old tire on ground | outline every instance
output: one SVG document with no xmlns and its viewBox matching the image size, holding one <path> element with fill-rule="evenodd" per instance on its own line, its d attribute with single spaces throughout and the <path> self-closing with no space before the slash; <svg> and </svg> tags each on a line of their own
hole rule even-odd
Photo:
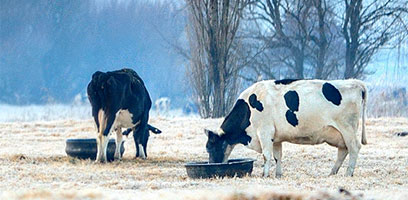
<svg viewBox="0 0 408 200">
<path fill-rule="evenodd" d="M 187 171 L 187 175 L 191 178 L 203 178 L 226 177 L 242 177 L 246 175 L 250 175 L 252 172 L 254 159 L 232 159 L 227 161 L 229 163 L 218 163 L 198 162 L 194 162 L 186 163 L 185 166 Z"/>
<path fill-rule="evenodd" d="M 96 159 L 97 149 L 97 144 L 96 139 L 67 139 L 66 142 L 66 146 L 65 151 L 67 154 L 69 156 L 81 159 L 90 159 L 94 160 Z M 114 154 L 116 147 L 115 141 L 114 139 L 110 139 L 108 143 L 107 152 L 107 157 L 108 161 L 113 161 L 114 159 Z M 121 151 L 120 149 L 121 155 L 123 155 L 125 149 L 124 148 L 123 142 L 122 140 Z"/>
</svg>

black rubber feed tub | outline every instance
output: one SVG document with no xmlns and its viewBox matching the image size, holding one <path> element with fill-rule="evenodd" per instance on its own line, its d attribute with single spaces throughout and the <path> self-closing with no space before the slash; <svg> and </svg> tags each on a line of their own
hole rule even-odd
<svg viewBox="0 0 408 200">
<path fill-rule="evenodd" d="M 67 139 L 66 142 L 66 147 L 65 151 L 69 156 L 81 159 L 90 159 L 94 160 L 96 159 L 97 149 L 97 143 L 96 139 Z M 115 141 L 114 139 L 110 139 L 108 143 L 107 152 L 107 157 L 108 161 L 113 161 L 114 159 L 114 154 L 116 147 Z M 122 156 L 124 152 L 125 151 L 123 143 L 125 141 L 122 141 L 121 149 L 120 151 Z"/>
<path fill-rule="evenodd" d="M 246 175 L 250 175 L 252 172 L 254 159 L 231 159 L 226 163 L 219 163 L 197 162 L 190 162 L 185 164 L 186 169 L 187 171 L 187 175 L 191 178 L 202 178 L 225 177 L 242 177 Z"/>
</svg>

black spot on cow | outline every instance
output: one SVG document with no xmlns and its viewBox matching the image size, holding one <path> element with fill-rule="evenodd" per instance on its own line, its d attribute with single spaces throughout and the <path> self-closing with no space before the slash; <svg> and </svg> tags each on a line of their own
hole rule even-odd
<svg viewBox="0 0 408 200">
<path fill-rule="evenodd" d="M 292 83 L 293 82 L 300 80 L 301 79 L 284 79 L 280 80 L 276 80 L 274 81 L 276 85 L 277 84 L 288 85 Z"/>
<path fill-rule="evenodd" d="M 285 102 L 287 106 L 289 109 L 286 113 L 285 115 L 288 122 L 290 124 L 295 127 L 298 125 L 298 120 L 295 113 L 293 112 L 299 111 L 299 96 L 297 92 L 295 91 L 288 91 L 284 96 Z"/>
<path fill-rule="evenodd" d="M 288 91 L 284 96 L 285 102 L 287 106 L 290 110 L 294 112 L 299 110 L 299 97 L 297 92 L 295 91 Z"/>
<path fill-rule="evenodd" d="M 246 134 L 245 129 L 250 125 L 250 121 L 249 121 L 251 113 L 248 105 L 244 100 L 240 99 L 239 98 L 231 111 L 222 123 L 221 128 L 224 132 L 223 137 L 228 143 L 229 144 L 235 144 L 240 143 L 246 145 L 248 145 L 251 140 L 251 137 Z"/>
<path fill-rule="evenodd" d="M 257 101 L 257 97 L 256 94 L 251 94 L 253 95 L 250 95 L 249 99 L 249 103 L 251 106 L 251 107 L 256 109 L 261 112 L 262 112 L 264 108 L 263 109 L 263 105 L 258 99 Z"/>
<path fill-rule="evenodd" d="M 234 136 L 236 137 L 227 137 L 226 140 L 228 144 L 236 144 L 241 143 L 239 144 L 247 145 L 251 142 L 252 138 L 245 133 L 246 134 L 236 135 Z"/>
<path fill-rule="evenodd" d="M 322 92 L 326 99 L 334 104 L 338 106 L 341 104 L 342 97 L 338 89 L 331 84 L 329 83 L 324 83 L 322 88 Z"/>
<path fill-rule="evenodd" d="M 298 120 L 295 113 L 293 111 L 289 110 L 285 113 L 287 114 L 285 115 L 287 120 L 292 126 L 296 127 L 298 124 Z"/>
</svg>

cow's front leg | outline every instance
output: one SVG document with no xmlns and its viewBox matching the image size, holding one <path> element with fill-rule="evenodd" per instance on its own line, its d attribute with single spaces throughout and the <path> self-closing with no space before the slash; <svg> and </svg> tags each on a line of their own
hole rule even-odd
<svg viewBox="0 0 408 200">
<path fill-rule="evenodd" d="M 97 156 L 95 162 L 99 162 L 103 163 L 107 161 L 107 157 L 106 152 L 108 143 L 109 135 L 106 136 L 102 134 L 99 134 L 97 138 Z"/>
<path fill-rule="evenodd" d="M 267 151 L 263 150 L 264 165 L 263 172 L 263 177 L 269 177 L 269 173 L 272 161 L 271 156 L 272 158 L 272 155 L 270 151 Z"/>
<path fill-rule="evenodd" d="M 264 160 L 263 177 L 268 177 L 269 175 L 270 168 L 272 163 L 272 154 L 273 150 L 272 146 L 273 146 L 272 138 L 272 134 L 271 134 L 267 132 L 260 131 L 259 133 L 258 131 L 258 137 L 260 138 L 260 142 L 262 150 L 262 152 Z"/>
<path fill-rule="evenodd" d="M 98 113 L 98 117 L 99 125 L 97 139 L 97 155 L 95 163 L 96 162 L 107 162 L 107 154 L 106 154 L 108 143 L 110 132 L 113 124 L 115 120 L 115 115 L 106 115 L 104 111 L 105 110 L 100 109 Z"/>
<path fill-rule="evenodd" d="M 273 154 L 276 164 L 276 178 L 281 178 L 282 176 L 281 164 L 282 150 L 282 144 L 280 141 L 279 143 L 275 142 L 273 144 Z"/>
<path fill-rule="evenodd" d="M 121 128 L 116 128 L 116 146 L 114 156 L 114 160 L 120 160 L 122 159 L 120 151 L 122 145 L 123 137 L 121 130 Z"/>
</svg>

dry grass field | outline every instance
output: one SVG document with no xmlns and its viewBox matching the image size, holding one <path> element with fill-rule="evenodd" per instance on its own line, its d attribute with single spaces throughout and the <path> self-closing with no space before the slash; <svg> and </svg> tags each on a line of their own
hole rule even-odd
<svg viewBox="0 0 408 200">
<path fill-rule="evenodd" d="M 250 157 L 256 159 L 253 174 L 249 177 L 202 180 L 188 179 L 184 166 L 184 162 L 208 159 L 205 149 L 206 136 L 202 133 L 204 128 L 217 128 L 222 119 L 202 119 L 185 117 L 172 119 L 154 118 L 149 122 L 164 131 L 161 135 L 151 135 L 148 146 L 148 160 L 134 159 L 135 149 L 132 137 L 127 138 L 125 144 L 126 149 L 123 161 L 104 164 L 96 164 L 89 160 L 80 160 L 67 157 L 65 153 L 65 139 L 70 138 L 83 138 L 96 137 L 92 120 L 76 121 L 71 120 L 57 121 L 0 123 L 0 199 L 232 199 L 408 199 L 408 137 L 396 137 L 393 132 L 408 131 L 408 120 L 404 118 L 369 119 L 367 123 L 368 143 L 361 149 L 354 177 L 344 177 L 348 158 L 337 176 L 328 176 L 336 158 L 337 150 L 325 144 L 312 146 L 283 143 L 283 179 L 261 178 L 263 160 L 262 156 L 242 146 L 236 147 L 230 158 Z M 347 192 L 340 193 L 338 188 L 344 188 Z"/>
</svg>

